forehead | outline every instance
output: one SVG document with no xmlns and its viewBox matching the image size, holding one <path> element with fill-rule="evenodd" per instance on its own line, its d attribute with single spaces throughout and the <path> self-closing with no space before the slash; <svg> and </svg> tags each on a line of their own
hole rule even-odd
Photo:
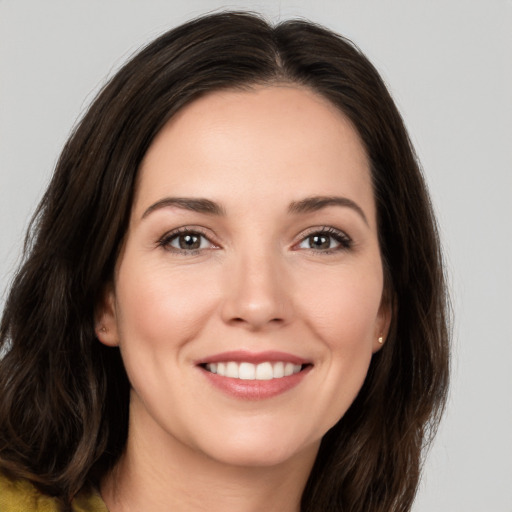
<svg viewBox="0 0 512 512">
<path fill-rule="evenodd" d="M 294 196 L 349 194 L 370 209 L 369 216 L 373 217 L 373 196 L 367 156 L 357 131 L 339 109 L 322 97 L 308 89 L 289 85 L 259 86 L 249 90 L 227 90 L 210 93 L 184 107 L 164 126 L 151 145 L 141 165 L 134 208 L 139 209 L 163 195 L 208 197 L 221 202 L 232 199 L 234 194 L 249 192 L 246 198 L 255 206 L 270 199 L 293 201 L 302 198 Z"/>
</svg>

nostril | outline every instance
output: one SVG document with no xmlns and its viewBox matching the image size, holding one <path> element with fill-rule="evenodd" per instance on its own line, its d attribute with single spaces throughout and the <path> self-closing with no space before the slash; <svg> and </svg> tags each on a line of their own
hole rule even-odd
<svg viewBox="0 0 512 512">
<path fill-rule="evenodd" d="M 250 324 L 255 323 L 254 319 L 245 319 L 241 317 L 235 317 L 231 319 L 232 324 L 233 323 L 240 324 Z M 275 317 L 277 318 L 272 318 L 265 322 L 261 322 L 263 325 L 263 323 L 274 324 L 279 324 L 284 322 L 284 318 Z"/>
</svg>

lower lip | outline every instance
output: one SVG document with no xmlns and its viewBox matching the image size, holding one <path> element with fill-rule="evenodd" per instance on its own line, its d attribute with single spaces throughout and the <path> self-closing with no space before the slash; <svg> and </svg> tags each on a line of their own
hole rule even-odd
<svg viewBox="0 0 512 512">
<path fill-rule="evenodd" d="M 221 376 L 210 372 L 201 367 L 200 368 L 203 373 L 212 385 L 226 394 L 237 399 L 250 400 L 264 400 L 281 394 L 297 386 L 311 369 L 311 365 L 307 367 L 295 374 L 289 376 L 267 380 L 246 380 Z"/>
</svg>

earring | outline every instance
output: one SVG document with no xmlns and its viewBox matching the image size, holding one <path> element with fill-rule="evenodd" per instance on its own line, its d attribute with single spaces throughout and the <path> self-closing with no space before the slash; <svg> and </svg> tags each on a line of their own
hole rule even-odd
<svg viewBox="0 0 512 512">
<path fill-rule="evenodd" d="M 105 333 L 107 332 L 107 328 L 105 326 L 101 326 L 99 329 L 99 332 Z"/>
<path fill-rule="evenodd" d="M 378 343 L 382 345 L 384 341 L 383 338 L 383 336 L 379 336 L 378 341 Z"/>
</svg>

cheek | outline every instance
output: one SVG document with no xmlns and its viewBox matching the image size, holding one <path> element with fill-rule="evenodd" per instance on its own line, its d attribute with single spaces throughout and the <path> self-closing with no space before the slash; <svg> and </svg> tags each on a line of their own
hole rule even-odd
<svg viewBox="0 0 512 512">
<path fill-rule="evenodd" d="M 324 273 L 322 279 L 317 278 L 315 282 L 308 283 L 309 293 L 303 289 L 299 294 L 304 317 L 309 319 L 310 325 L 329 346 L 332 351 L 349 351 L 372 347 L 379 320 L 379 311 L 382 295 L 383 280 L 381 271 L 375 271 L 374 267 L 365 272 L 340 272 Z"/>
<path fill-rule="evenodd" d="M 362 273 L 355 274 L 349 273 L 342 277 L 332 275 L 323 281 L 322 293 L 315 293 L 307 302 L 303 300 L 303 306 L 309 313 L 302 315 L 309 320 L 309 328 L 322 343 L 327 357 L 321 358 L 322 390 L 317 399 L 323 403 L 325 425 L 329 428 L 343 416 L 356 397 L 366 377 L 372 355 L 379 323 L 379 313 L 382 291 L 382 278 L 380 273 L 369 271 L 366 275 Z"/>
<path fill-rule="evenodd" d="M 132 345 L 139 345 L 143 348 L 163 346 L 175 348 L 195 336 L 203 327 L 215 306 L 213 297 L 201 276 L 196 273 L 174 272 L 156 265 L 146 268 L 144 272 L 131 272 L 129 262 L 119 270 L 118 281 L 119 285 L 116 291 L 118 299 L 117 306 L 117 317 L 121 343 L 124 339 Z"/>
</svg>

